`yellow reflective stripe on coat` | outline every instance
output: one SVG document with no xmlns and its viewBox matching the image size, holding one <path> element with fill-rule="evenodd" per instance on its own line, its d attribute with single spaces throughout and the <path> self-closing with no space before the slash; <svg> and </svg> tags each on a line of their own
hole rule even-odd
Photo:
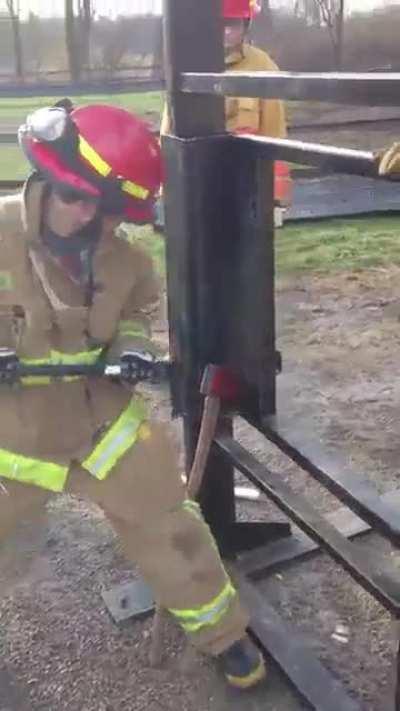
<svg viewBox="0 0 400 711">
<path fill-rule="evenodd" d="M 79 151 L 81 155 L 100 176 L 107 177 L 111 174 L 112 168 L 99 154 L 86 140 L 82 135 L 79 135 Z M 128 194 L 137 199 L 145 200 L 149 197 L 150 193 L 148 189 L 129 180 L 125 180 L 121 179 L 121 189 Z M 115 177 L 120 178 L 120 176 Z"/>
<path fill-rule="evenodd" d="M 231 602 L 237 594 L 231 582 L 228 581 L 220 594 L 209 603 L 195 609 L 181 610 L 171 609 L 169 610 L 177 619 L 184 631 L 188 633 L 193 633 L 197 632 L 204 627 L 210 627 L 216 625 L 228 611 Z"/>
<path fill-rule="evenodd" d="M 53 365 L 73 365 L 77 364 L 90 365 L 95 364 L 101 355 L 103 350 L 101 347 L 95 350 L 72 353 L 64 353 L 53 350 L 45 357 L 32 359 L 22 358 L 21 363 L 27 366 L 36 366 L 48 364 Z M 40 377 L 28 377 L 22 378 L 23 385 L 46 385 L 51 383 L 53 379 L 46 376 Z M 74 376 L 72 377 L 64 377 L 61 381 L 66 382 L 76 380 L 81 376 Z"/>
<path fill-rule="evenodd" d="M 81 465 L 99 480 L 104 480 L 118 461 L 136 442 L 140 433 L 141 426 L 147 419 L 147 409 L 144 403 L 138 400 L 132 400 L 131 402 L 118 419 L 110 428 L 86 460 Z"/>
<path fill-rule="evenodd" d="M 33 485 L 54 492 L 58 493 L 63 492 L 68 474 L 68 467 L 40 460 L 29 458 L 6 450 L 0 449 L 0 477 L 26 484 Z"/>
<path fill-rule="evenodd" d="M 141 338 L 149 340 L 150 338 L 148 330 L 142 322 L 133 320 L 127 320 L 123 321 L 120 321 L 118 327 L 118 337 L 126 337 Z"/>
</svg>

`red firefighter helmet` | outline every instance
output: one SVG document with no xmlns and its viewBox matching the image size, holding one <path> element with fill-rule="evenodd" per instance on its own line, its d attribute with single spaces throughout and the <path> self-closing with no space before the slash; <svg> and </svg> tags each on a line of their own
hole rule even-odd
<svg viewBox="0 0 400 711">
<path fill-rule="evenodd" d="M 239 19 L 250 20 L 254 18 L 261 10 L 258 0 L 222 0 L 223 6 L 223 15 L 224 19 Z"/>
<path fill-rule="evenodd" d="M 78 108 L 69 112 L 61 105 L 40 109 L 28 117 L 26 124 L 20 128 L 19 135 L 21 145 L 34 167 L 51 183 L 77 192 L 83 196 L 100 199 L 106 211 L 123 215 L 127 221 L 142 223 L 152 221 L 154 202 L 160 187 L 162 177 L 161 154 L 158 142 L 145 122 L 123 109 L 105 105 L 94 105 Z"/>
</svg>

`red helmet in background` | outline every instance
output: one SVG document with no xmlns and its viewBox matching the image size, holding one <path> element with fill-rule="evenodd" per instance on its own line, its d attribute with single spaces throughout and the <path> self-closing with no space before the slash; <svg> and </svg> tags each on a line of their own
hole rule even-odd
<svg viewBox="0 0 400 711">
<path fill-rule="evenodd" d="M 224 19 L 235 19 L 252 20 L 255 16 L 261 12 L 261 7 L 258 0 L 222 0 L 223 14 Z"/>
<path fill-rule="evenodd" d="M 20 142 L 31 163 L 50 183 L 76 191 L 84 197 L 98 198 L 106 211 L 124 216 L 125 220 L 139 223 L 152 222 L 154 202 L 159 191 L 162 178 L 162 167 L 159 143 L 145 122 L 123 109 L 105 105 L 91 105 L 68 112 L 63 106 L 40 109 L 27 118 L 27 122 L 19 131 Z"/>
</svg>

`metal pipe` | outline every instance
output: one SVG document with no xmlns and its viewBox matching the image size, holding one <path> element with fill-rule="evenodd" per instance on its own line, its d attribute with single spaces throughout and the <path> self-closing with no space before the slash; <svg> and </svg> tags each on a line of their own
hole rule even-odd
<svg viewBox="0 0 400 711">
<path fill-rule="evenodd" d="M 281 160 L 296 163 L 311 165 L 325 169 L 326 171 L 353 174 L 378 178 L 377 167 L 373 153 L 369 151 L 363 151 L 295 140 L 275 139 L 251 135 L 243 135 L 236 137 L 232 137 L 232 141 L 243 145 L 246 149 L 259 157 L 268 160 Z"/>
</svg>

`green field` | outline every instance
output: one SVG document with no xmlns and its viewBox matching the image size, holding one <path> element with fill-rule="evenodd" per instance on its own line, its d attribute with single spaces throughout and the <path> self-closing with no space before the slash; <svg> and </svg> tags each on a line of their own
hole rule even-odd
<svg viewBox="0 0 400 711">
<path fill-rule="evenodd" d="M 328 220 L 288 226 L 276 232 L 276 246 L 277 274 L 282 276 L 309 273 L 332 273 L 340 271 L 355 271 L 373 267 L 400 264 L 400 217 L 368 217 L 346 220 Z M 164 240 L 149 228 L 141 228 L 129 227 L 130 239 L 140 241 L 153 256 L 161 272 L 165 270 Z"/>
<path fill-rule="evenodd" d="M 349 271 L 378 266 L 388 266 L 392 264 L 400 264 L 400 216 L 380 217 L 371 216 L 360 218 L 325 220 L 288 225 L 277 232 L 276 247 L 278 273 L 315 272 L 331 272 L 347 270 Z"/>
<path fill-rule="evenodd" d="M 18 146 L 0 145 L 0 180 L 5 180 L 24 179 L 29 172 L 29 165 L 22 152 Z"/>
<path fill-rule="evenodd" d="M 97 95 L 74 97 L 70 97 L 76 105 L 96 103 L 108 103 L 118 105 L 134 111 L 142 115 L 148 112 L 156 112 L 161 110 L 162 102 L 162 96 L 161 92 L 152 92 L 148 93 L 132 93 L 117 95 Z M 40 106 L 53 105 L 57 99 L 53 97 L 30 97 L 28 98 L 20 98 L 0 99 L 0 131 L 2 125 L 18 124 L 23 121 L 27 114 L 33 111 Z"/>
<path fill-rule="evenodd" d="M 107 95 L 99 95 L 87 97 L 71 97 L 77 104 L 100 103 L 111 103 L 131 110 L 143 116 L 153 113 L 160 113 L 162 106 L 162 94 L 158 92 L 127 94 L 111 96 Z M 0 99 L 0 132 L 11 133 L 24 121 L 27 115 L 39 107 L 54 104 L 55 99 L 48 97 L 34 97 L 23 99 Z M 0 180 L 13 179 L 21 179 L 25 177 L 29 168 L 19 148 L 15 145 L 0 145 Z"/>
</svg>

